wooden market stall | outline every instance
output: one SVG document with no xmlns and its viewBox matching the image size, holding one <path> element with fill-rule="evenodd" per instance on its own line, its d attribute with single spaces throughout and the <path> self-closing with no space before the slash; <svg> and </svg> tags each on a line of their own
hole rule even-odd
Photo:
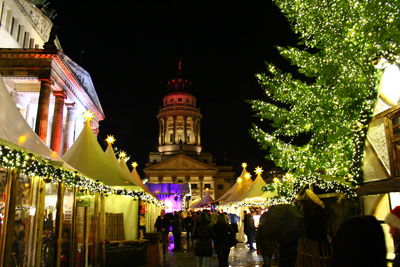
<svg viewBox="0 0 400 267">
<path fill-rule="evenodd" d="M 96 182 L 78 172 L 64 161 L 53 151 L 47 147 L 26 122 L 10 97 L 0 75 L 0 105 L 2 109 L 0 116 L 0 169 L 0 187 L 1 201 L 0 218 L 2 226 L 0 230 L 0 261 L 2 266 L 58 266 L 62 265 L 67 266 L 71 263 L 72 228 L 75 214 L 73 210 L 77 188 L 90 192 L 101 191 L 103 187 L 101 183 Z"/>
</svg>

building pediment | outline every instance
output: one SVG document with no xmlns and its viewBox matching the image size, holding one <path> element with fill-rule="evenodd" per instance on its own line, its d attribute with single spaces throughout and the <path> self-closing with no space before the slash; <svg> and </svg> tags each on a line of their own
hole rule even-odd
<svg viewBox="0 0 400 267">
<path fill-rule="evenodd" d="M 197 171 L 217 171 L 217 168 L 213 166 L 188 156 L 181 154 L 180 154 L 165 160 L 149 167 L 144 170 L 146 172 L 167 170 L 172 171 L 179 171 L 183 170 L 190 171 L 190 170 Z"/>
</svg>

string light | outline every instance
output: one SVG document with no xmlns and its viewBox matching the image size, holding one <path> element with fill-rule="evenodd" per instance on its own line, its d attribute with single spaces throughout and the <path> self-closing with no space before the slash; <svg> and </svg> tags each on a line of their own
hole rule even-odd
<svg viewBox="0 0 400 267">
<path fill-rule="evenodd" d="M 272 121 L 275 129 L 269 132 L 254 124 L 250 134 L 260 144 L 261 148 L 269 151 L 269 157 L 276 165 L 289 172 L 291 176 L 285 176 L 268 185 L 264 190 L 269 191 L 277 190 L 279 197 L 267 201 L 276 203 L 293 201 L 303 187 L 312 184 L 325 191 L 343 193 L 348 197 L 356 196 L 355 189 L 363 180 L 362 166 L 366 134 L 377 99 L 378 86 L 382 76 L 382 70 L 375 66 L 379 59 L 384 59 L 391 63 L 399 63 L 400 47 L 398 40 L 400 33 L 400 1 L 334 1 L 331 5 L 319 0 L 299 1 L 273 0 L 293 26 L 294 32 L 300 36 L 302 47 L 278 48 L 281 55 L 297 67 L 299 74 L 295 77 L 290 73 L 285 73 L 273 64 L 267 64 L 268 73 L 258 74 L 257 77 L 266 94 L 267 100 L 248 100 L 260 121 L 267 120 Z M 298 137 L 303 140 L 300 145 L 293 141 Z"/>
<path fill-rule="evenodd" d="M 55 162 L 40 156 L 24 151 L 13 149 L 5 145 L 0 145 L 0 167 L 6 169 L 18 169 L 21 173 L 31 177 L 36 176 L 45 179 L 49 179 L 49 182 L 63 182 L 68 187 L 76 187 L 86 191 L 87 190 L 91 193 L 113 194 L 120 195 L 124 195 L 139 199 L 145 202 L 153 203 L 158 206 L 163 206 L 164 204 L 147 192 L 137 191 L 131 191 L 112 187 L 84 176 L 78 172 L 65 169 Z"/>
</svg>

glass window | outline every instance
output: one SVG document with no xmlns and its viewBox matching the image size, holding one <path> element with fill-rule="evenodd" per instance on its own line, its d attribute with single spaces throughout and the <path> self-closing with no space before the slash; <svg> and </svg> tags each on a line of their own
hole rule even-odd
<svg viewBox="0 0 400 267">
<path fill-rule="evenodd" d="M 211 184 L 206 183 L 205 185 L 204 183 L 204 188 L 207 189 L 211 189 Z"/>
<path fill-rule="evenodd" d="M 196 184 L 191 184 L 191 189 L 198 189 L 198 185 Z"/>
</svg>

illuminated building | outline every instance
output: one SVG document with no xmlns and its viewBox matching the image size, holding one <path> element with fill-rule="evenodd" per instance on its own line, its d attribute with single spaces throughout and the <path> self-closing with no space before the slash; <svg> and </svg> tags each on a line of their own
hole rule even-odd
<svg viewBox="0 0 400 267">
<path fill-rule="evenodd" d="M 234 180 L 234 174 L 233 167 L 228 165 L 217 165 L 212 154 L 208 153 L 202 152 L 201 139 L 201 122 L 202 116 L 196 102 L 196 98 L 191 92 L 191 82 L 183 77 L 181 70 L 181 62 L 179 62 L 178 75 L 167 83 L 167 93 L 163 98 L 163 104 L 159 111 L 157 117 L 159 125 L 158 146 L 158 152 L 151 152 L 149 155 L 149 161 L 144 171 L 149 180 L 149 184 L 181 184 L 183 187 L 186 183 L 190 188 L 191 201 L 201 198 L 208 189 L 211 196 L 215 199 L 222 195 L 229 187 Z M 183 207 L 187 207 L 191 203 L 185 201 L 185 197 L 178 194 L 169 192 L 160 192 L 158 193 L 172 194 L 174 198 L 183 199 Z"/>
<path fill-rule="evenodd" d="M 99 121 L 104 119 L 104 114 L 89 73 L 63 53 L 55 33 L 50 17 L 53 12 L 34 5 L 31 1 L 21 0 L 0 0 L 0 73 L 3 77 L 6 86 L 22 115 L 43 141 L 59 154 L 63 154 L 72 144 L 82 129 L 85 122 L 81 115 L 87 110 L 91 110 L 95 116 L 92 122 L 93 131 L 97 132 Z"/>
</svg>

